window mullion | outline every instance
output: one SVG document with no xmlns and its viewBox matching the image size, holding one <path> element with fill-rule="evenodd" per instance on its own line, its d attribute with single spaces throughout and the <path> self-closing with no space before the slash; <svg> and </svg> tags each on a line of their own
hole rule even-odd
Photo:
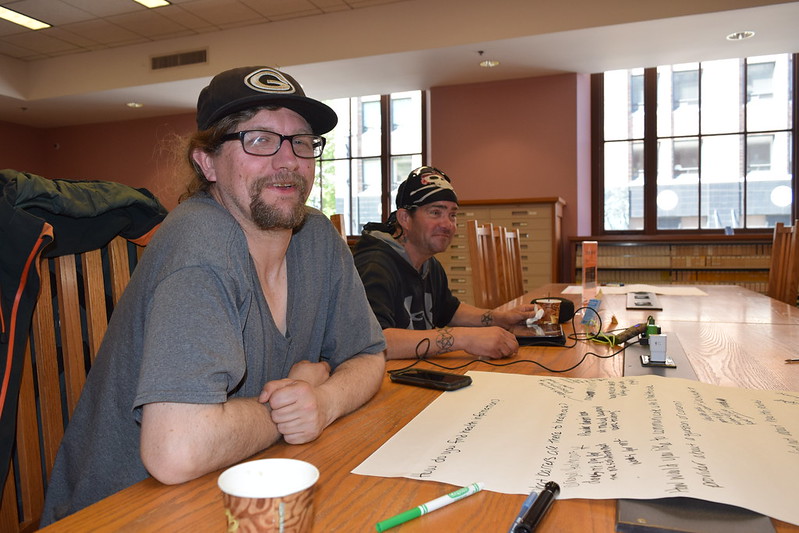
<svg viewBox="0 0 799 533">
<path fill-rule="evenodd" d="M 657 230 L 657 191 L 658 157 L 657 118 L 657 68 L 646 68 L 644 72 L 644 189 L 643 197 L 644 203 L 644 234 L 654 234 Z"/>
<path fill-rule="evenodd" d="M 601 235 L 607 233 L 604 226 L 605 214 L 605 196 L 604 155 L 604 74 L 600 73 L 591 75 L 591 162 L 592 168 L 591 173 L 592 195 L 594 199 L 592 211 L 592 235 Z"/>
<path fill-rule="evenodd" d="M 791 221 L 796 221 L 799 217 L 799 185 L 799 52 L 792 55 L 792 86 L 791 90 L 792 102 L 792 121 L 790 130 L 792 133 L 792 149 L 790 170 L 792 175 L 792 180 L 793 196 Z"/>
<path fill-rule="evenodd" d="M 383 94 L 380 98 L 381 118 L 381 194 L 382 218 L 384 222 L 391 211 L 390 201 L 391 181 L 391 126 L 392 122 L 391 113 L 391 99 L 390 95 Z"/>
</svg>

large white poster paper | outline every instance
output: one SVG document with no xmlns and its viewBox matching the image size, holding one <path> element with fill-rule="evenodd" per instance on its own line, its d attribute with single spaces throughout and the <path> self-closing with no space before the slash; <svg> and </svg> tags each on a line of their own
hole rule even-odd
<svg viewBox="0 0 799 533">
<path fill-rule="evenodd" d="M 469 371 L 474 384 L 461 390 L 444 393 L 352 472 L 356 474 L 440 481 L 463 486 L 479 481 L 495 492 L 524 494 L 550 480 L 557 481 L 563 489 L 559 498 L 653 498 L 685 496 L 739 506 L 799 525 L 799 506 L 794 503 L 799 475 L 799 392 L 764 391 L 714 386 L 686 380 L 651 376 L 605 379 L 575 379 Z"/>
</svg>

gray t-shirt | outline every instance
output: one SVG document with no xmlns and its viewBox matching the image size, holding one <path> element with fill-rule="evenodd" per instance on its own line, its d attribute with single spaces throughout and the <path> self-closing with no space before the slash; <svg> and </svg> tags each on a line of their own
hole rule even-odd
<svg viewBox="0 0 799 533">
<path fill-rule="evenodd" d="M 149 402 L 222 403 L 231 397 L 257 397 L 266 381 L 285 378 L 296 361 L 327 361 L 332 369 L 358 353 L 377 353 L 386 348 L 382 332 L 368 304 L 348 247 L 323 214 L 310 208 L 306 224 L 293 236 L 287 252 L 288 294 L 285 337 L 276 327 L 260 286 L 243 231 L 233 217 L 209 196 L 203 195 L 183 202 L 167 217 L 146 250 L 112 316 L 110 324 L 60 448 L 48 489 L 41 525 L 48 524 L 147 477 L 139 451 L 141 407 Z"/>
</svg>

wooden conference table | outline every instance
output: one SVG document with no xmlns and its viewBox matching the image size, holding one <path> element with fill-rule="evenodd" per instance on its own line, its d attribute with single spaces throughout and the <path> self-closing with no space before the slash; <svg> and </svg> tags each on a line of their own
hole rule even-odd
<svg viewBox="0 0 799 533">
<path fill-rule="evenodd" d="M 700 382 L 746 388 L 799 391 L 799 364 L 785 364 L 784 359 L 799 357 L 799 309 L 742 288 L 731 286 L 700 286 L 709 296 L 659 296 L 663 312 L 627 311 L 625 295 L 604 295 L 600 315 L 605 325 L 615 316 L 620 329 L 644 321 L 652 313 L 665 332 L 676 332 Z M 303 445 L 277 444 L 253 458 L 284 457 L 301 459 L 316 465 L 322 473 L 315 494 L 315 532 L 373 532 L 375 523 L 454 490 L 451 485 L 436 482 L 354 475 L 349 473 L 440 394 L 435 391 L 391 383 L 386 376 L 378 394 L 364 407 L 331 425 L 316 441 Z M 226 521 L 216 480 L 219 471 L 178 486 L 165 486 L 149 478 L 44 529 L 48 532 L 69 531 L 186 531 L 194 533 L 225 530 Z M 525 497 L 484 491 L 466 500 L 406 523 L 392 531 L 402 532 L 507 531 Z M 537 530 L 543 532 L 615 532 L 616 500 L 558 499 Z M 579 361 L 585 352 L 612 353 L 609 347 L 581 342 L 575 348 L 523 347 L 516 358 L 536 360 L 551 368 L 566 368 Z M 617 377 L 623 375 L 624 364 L 621 355 L 606 360 L 589 356 L 582 365 L 562 376 L 577 377 Z M 474 370 L 544 375 L 548 372 L 529 362 L 503 367 L 494 367 L 478 362 L 456 372 Z M 531 298 L 559 294 L 566 285 L 546 285 L 506 305 L 529 302 Z M 472 359 L 462 352 L 456 352 L 439 361 L 454 367 Z M 773 520 L 777 532 L 799 532 L 799 526 Z M 390 361 L 388 369 L 404 367 L 409 361 Z M 563 328 L 571 332 L 571 322 Z"/>
</svg>

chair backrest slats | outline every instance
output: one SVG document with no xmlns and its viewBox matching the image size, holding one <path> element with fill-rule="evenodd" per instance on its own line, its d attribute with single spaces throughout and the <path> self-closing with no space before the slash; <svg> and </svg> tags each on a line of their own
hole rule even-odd
<svg viewBox="0 0 799 533">
<path fill-rule="evenodd" d="M 4 484 L 0 504 L 0 531 L 19 532 L 35 531 L 43 508 L 46 481 L 51 473 L 67 421 L 73 413 L 88 373 L 107 328 L 110 310 L 116 305 L 130 278 L 130 271 L 137 261 L 131 260 L 128 240 L 117 236 L 104 250 L 92 250 L 81 254 L 60 256 L 52 259 L 41 258 L 39 262 L 40 292 L 33 314 L 30 335 L 23 364 L 18 403 L 16 437 L 14 457 Z M 135 247 L 138 258 L 141 247 Z"/>
<path fill-rule="evenodd" d="M 18 404 L 17 425 L 17 441 L 19 473 L 19 484 L 18 489 L 22 497 L 23 512 L 25 516 L 38 517 L 43 507 L 44 499 L 44 479 L 42 474 L 41 457 L 39 449 L 37 420 L 33 381 L 33 372 L 29 348 L 23 363 L 22 380 Z M 55 450 L 51 456 L 55 457 Z M 9 476 L 14 474 L 10 471 Z"/>
<path fill-rule="evenodd" d="M 799 294 L 799 231 L 797 227 L 799 220 L 796 220 L 793 226 L 786 226 L 780 222 L 775 225 L 773 236 L 768 288 L 767 294 L 771 297 L 792 305 L 796 305 Z"/>
<path fill-rule="evenodd" d="M 110 269 L 111 293 L 114 307 L 118 302 L 130 279 L 131 272 L 130 267 L 130 261 L 128 253 L 128 242 L 121 238 L 116 238 L 109 243 L 108 248 Z M 137 246 L 137 260 L 144 247 Z"/>
<path fill-rule="evenodd" d="M 17 508 L 17 504 L 16 483 L 6 482 L 3 487 L 0 502 L 0 531 L 6 532 L 27 531 L 28 524 L 21 522 Z M 12 480 L 15 475 L 14 463 L 9 464 L 7 477 Z"/>
<path fill-rule="evenodd" d="M 497 258 L 494 238 L 493 226 L 489 224 L 479 226 L 477 221 L 471 220 L 466 223 L 467 233 L 470 249 L 470 259 L 472 271 L 474 298 L 475 306 L 483 308 L 493 308 L 502 303 L 498 285 Z"/>
<path fill-rule="evenodd" d="M 32 340 L 36 355 L 36 378 L 38 385 L 42 447 L 47 478 L 55 461 L 55 456 L 63 436 L 64 426 L 59 378 L 58 352 L 56 341 L 55 314 L 53 306 L 53 295 L 47 259 L 42 259 L 42 278 L 39 298 L 34 310 L 32 328 Z M 29 391 L 32 397 L 34 390 L 32 384 Z M 28 349 L 32 348 L 29 342 Z"/>
<path fill-rule="evenodd" d="M 79 289 L 76 267 L 76 258 L 73 254 L 54 258 L 56 272 L 57 296 L 61 338 L 61 342 L 68 413 L 71 418 L 85 381 L 86 373 L 84 359 L 83 338 L 80 317 Z"/>
<path fill-rule="evenodd" d="M 468 220 L 466 224 L 472 271 L 474 302 L 477 307 L 493 309 L 524 294 L 521 258 L 520 234 L 518 229 L 510 230 L 504 227 L 491 224 L 480 225 L 476 220 Z"/>
<path fill-rule="evenodd" d="M 509 291 L 507 301 L 518 297 L 524 294 L 524 285 L 520 243 L 520 233 L 518 229 L 511 230 L 509 228 L 506 232 L 506 247 L 507 259 L 506 263 L 508 271 Z"/>
<path fill-rule="evenodd" d="M 341 214 L 334 214 L 329 217 L 334 226 L 338 231 L 341 236 L 346 240 L 347 236 L 345 225 L 344 216 Z"/>
<path fill-rule="evenodd" d="M 86 315 L 89 350 L 90 354 L 96 354 L 106 330 L 108 321 L 106 306 L 101 254 L 99 250 L 93 250 L 81 254 L 81 258 Z"/>
<path fill-rule="evenodd" d="M 781 265 L 783 264 L 785 253 L 785 245 L 788 233 L 786 227 L 782 222 L 778 222 L 775 226 L 773 234 L 769 275 L 768 289 L 767 294 L 773 298 L 778 298 L 781 289 L 782 277 L 782 272 Z"/>
<path fill-rule="evenodd" d="M 510 281 L 508 275 L 508 257 L 506 237 L 506 231 L 504 227 L 496 225 L 492 225 L 492 235 L 494 243 L 494 251 L 496 255 L 496 281 L 498 292 L 498 301 L 496 305 L 503 303 L 509 299 L 508 296 L 510 292 Z"/>
<path fill-rule="evenodd" d="M 785 283 L 785 302 L 793 305 L 797 305 L 799 298 L 799 219 L 794 221 L 791 245 L 789 251 L 789 255 L 788 265 L 786 269 L 787 273 L 787 279 Z"/>
</svg>

